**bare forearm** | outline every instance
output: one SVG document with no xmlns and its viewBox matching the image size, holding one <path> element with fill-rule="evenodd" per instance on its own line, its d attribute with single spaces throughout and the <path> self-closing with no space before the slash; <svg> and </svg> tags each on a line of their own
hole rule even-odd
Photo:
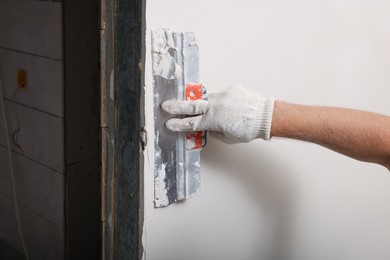
<svg viewBox="0 0 390 260">
<path fill-rule="evenodd" d="M 362 111 L 349 109 L 326 107 L 305 106 L 276 101 L 272 121 L 271 136 L 291 138 L 315 143 L 351 157 L 359 160 L 378 163 L 390 169 L 390 117 L 383 115 Z"/>
</svg>

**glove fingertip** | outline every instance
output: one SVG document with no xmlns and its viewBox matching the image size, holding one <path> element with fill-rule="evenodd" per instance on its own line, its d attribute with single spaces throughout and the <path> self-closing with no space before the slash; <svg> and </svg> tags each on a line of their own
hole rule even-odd
<svg viewBox="0 0 390 260">
<path fill-rule="evenodd" d="M 180 121 L 180 119 L 174 118 L 167 120 L 165 124 L 166 128 L 172 131 L 179 132 L 177 131 L 182 131 L 181 126 L 180 128 L 181 124 L 179 123 Z"/>
<path fill-rule="evenodd" d="M 174 114 L 175 113 L 176 101 L 172 100 L 166 100 L 168 101 L 164 101 L 161 105 L 161 109 L 162 109 L 167 112 L 171 114 Z"/>
</svg>

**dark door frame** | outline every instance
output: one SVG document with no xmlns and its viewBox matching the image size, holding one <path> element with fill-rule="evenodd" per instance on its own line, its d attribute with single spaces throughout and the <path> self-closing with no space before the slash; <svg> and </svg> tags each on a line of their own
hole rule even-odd
<svg viewBox="0 0 390 260">
<path fill-rule="evenodd" d="M 142 176 L 142 165 L 140 131 L 142 127 L 141 104 L 143 77 L 145 0 L 101 0 L 100 56 L 101 86 L 101 135 L 102 157 L 102 228 L 102 259 L 106 260 L 117 259 L 141 259 L 143 251 L 142 246 L 143 201 Z"/>
</svg>

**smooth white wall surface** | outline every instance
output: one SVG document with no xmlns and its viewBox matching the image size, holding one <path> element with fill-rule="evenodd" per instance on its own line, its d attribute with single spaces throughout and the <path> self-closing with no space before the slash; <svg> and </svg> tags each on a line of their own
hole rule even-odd
<svg viewBox="0 0 390 260">
<path fill-rule="evenodd" d="M 390 2 L 377 0 L 297 1 L 272 1 L 246 0 L 238 1 L 216 0 L 210 1 L 148 0 L 146 18 L 146 71 L 145 75 L 146 125 L 149 135 L 149 143 L 145 158 L 145 217 L 143 241 L 145 250 L 144 260 L 218 260 L 222 259 L 243 260 L 327 260 L 331 259 L 356 260 L 386 260 L 390 258 L 390 175 L 386 169 L 377 165 L 359 162 L 316 145 L 284 139 L 273 139 L 269 142 L 257 140 L 251 143 L 230 146 L 211 139 L 202 153 L 202 189 L 198 197 L 161 209 L 153 209 L 153 144 L 152 85 L 150 29 L 169 28 L 176 31 L 192 31 L 196 33 L 200 49 L 200 78 L 211 93 L 233 84 L 239 84 L 277 99 L 304 104 L 338 106 L 368 110 L 390 115 Z"/>
</svg>

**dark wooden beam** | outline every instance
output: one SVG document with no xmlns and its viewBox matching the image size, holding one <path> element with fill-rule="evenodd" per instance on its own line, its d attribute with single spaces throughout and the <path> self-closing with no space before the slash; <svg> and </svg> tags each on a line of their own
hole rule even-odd
<svg viewBox="0 0 390 260">
<path fill-rule="evenodd" d="M 140 215 L 141 209 L 141 202 L 143 195 L 141 192 L 140 149 L 141 109 L 142 69 L 140 66 L 142 58 L 143 42 L 143 0 L 116 0 L 115 13 L 115 24 L 114 71 L 115 93 L 116 120 L 115 133 L 115 220 L 114 251 L 115 259 L 140 259 L 142 254 L 141 239 L 142 232 L 141 225 L 142 219 Z"/>
</svg>

